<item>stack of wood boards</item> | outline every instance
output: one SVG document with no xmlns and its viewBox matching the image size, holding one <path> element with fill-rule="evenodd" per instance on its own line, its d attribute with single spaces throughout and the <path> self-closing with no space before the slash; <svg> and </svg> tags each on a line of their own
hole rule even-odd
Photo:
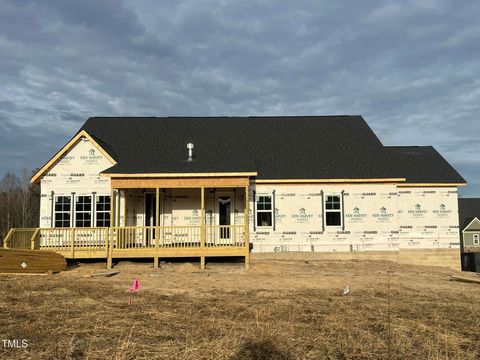
<svg viewBox="0 0 480 360">
<path fill-rule="evenodd" d="M 65 271 L 67 266 L 65 258 L 61 255 L 54 252 L 47 251 L 33 250 L 7 249 L 0 248 L 0 273 L 41 273 Z"/>
</svg>

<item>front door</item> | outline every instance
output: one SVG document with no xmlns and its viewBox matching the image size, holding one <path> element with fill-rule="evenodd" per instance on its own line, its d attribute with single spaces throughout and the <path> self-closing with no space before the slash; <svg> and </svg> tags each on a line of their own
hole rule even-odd
<svg viewBox="0 0 480 360">
<path fill-rule="evenodd" d="M 152 227 L 157 226 L 156 221 L 156 193 L 147 192 L 145 195 L 145 227 Z M 155 237 L 155 232 L 154 228 L 148 228 L 144 230 L 143 238 L 145 239 L 147 245 L 153 244 Z M 161 212 L 161 206 L 160 209 Z"/>
<path fill-rule="evenodd" d="M 154 193 L 145 193 L 145 226 L 156 226 L 156 194 Z"/>
<path fill-rule="evenodd" d="M 219 193 L 217 196 L 218 218 L 219 232 L 219 239 L 230 239 L 230 226 L 233 222 L 233 210 L 234 206 L 233 201 L 233 193 Z"/>
</svg>

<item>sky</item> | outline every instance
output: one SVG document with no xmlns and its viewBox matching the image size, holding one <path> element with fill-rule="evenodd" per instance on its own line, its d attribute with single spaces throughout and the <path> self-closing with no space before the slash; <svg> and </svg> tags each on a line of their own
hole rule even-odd
<svg viewBox="0 0 480 360">
<path fill-rule="evenodd" d="M 209 116 L 361 114 L 385 145 L 433 145 L 461 174 L 470 184 L 459 192 L 464 197 L 480 197 L 480 21 L 480 0 L 329 1 L 279 0 L 245 1 L 162 1 L 154 0 L 118 1 L 34 1 L 0 0 L 0 178 L 7 172 L 40 167 L 64 145 L 90 116 Z"/>
</svg>

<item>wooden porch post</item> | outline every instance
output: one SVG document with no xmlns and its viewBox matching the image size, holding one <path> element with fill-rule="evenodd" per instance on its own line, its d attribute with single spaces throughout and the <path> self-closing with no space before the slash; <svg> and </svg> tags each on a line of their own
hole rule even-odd
<svg viewBox="0 0 480 360">
<path fill-rule="evenodd" d="M 114 229 L 116 217 L 115 216 L 116 203 L 115 198 L 115 189 L 112 188 L 111 191 L 110 217 L 110 222 L 109 233 L 107 249 L 107 268 L 110 269 L 112 268 L 112 260 L 114 241 L 113 236 L 114 238 Z"/>
<path fill-rule="evenodd" d="M 121 219 L 121 192 L 122 191 L 118 190 L 116 196 L 119 198 L 115 201 L 118 201 L 118 204 L 115 205 L 119 208 L 116 211 L 117 220 L 116 221 L 116 227 L 121 226 L 120 217 Z"/>
<path fill-rule="evenodd" d="M 245 259 L 245 269 L 249 271 L 250 265 L 250 252 L 249 231 L 249 187 L 248 184 L 245 188 L 245 203 L 244 218 L 245 244 L 246 248 Z"/>
<path fill-rule="evenodd" d="M 31 242 L 31 249 L 34 250 L 35 250 L 37 246 L 36 247 L 36 242 L 37 234 L 39 233 L 40 229 L 41 228 L 37 228 L 32 236 L 30 240 Z"/>
<path fill-rule="evenodd" d="M 205 246 L 206 231 L 205 224 L 205 208 L 204 210 L 205 204 L 205 188 L 201 186 L 201 245 L 201 249 L 202 253 L 203 253 Z M 201 259 L 201 269 L 204 270 L 205 268 L 205 257 L 206 256 L 202 255 L 200 261 Z"/>
<path fill-rule="evenodd" d="M 159 265 L 158 251 L 159 247 L 160 228 L 159 219 L 160 219 L 159 214 L 159 203 L 160 205 L 159 196 L 160 190 L 157 186 L 156 191 L 156 204 L 155 225 L 155 248 L 154 265 L 154 269 L 158 269 Z"/>
<path fill-rule="evenodd" d="M 123 226 L 127 227 L 127 190 L 125 190 L 123 191 L 124 195 L 124 219 Z"/>
</svg>

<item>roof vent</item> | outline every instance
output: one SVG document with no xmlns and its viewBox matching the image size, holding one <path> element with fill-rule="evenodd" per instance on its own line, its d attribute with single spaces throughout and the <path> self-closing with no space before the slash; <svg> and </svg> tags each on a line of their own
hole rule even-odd
<svg viewBox="0 0 480 360">
<path fill-rule="evenodd" d="M 188 154 L 188 159 L 186 160 L 191 161 L 193 160 L 193 153 L 194 145 L 193 143 L 189 143 L 187 144 Z"/>
</svg>

